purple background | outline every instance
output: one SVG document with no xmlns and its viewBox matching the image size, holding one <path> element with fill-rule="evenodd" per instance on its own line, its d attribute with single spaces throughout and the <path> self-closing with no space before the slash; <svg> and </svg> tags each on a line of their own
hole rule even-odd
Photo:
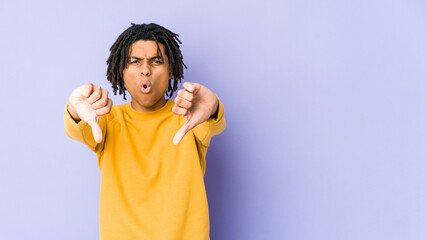
<svg viewBox="0 0 427 240">
<path fill-rule="evenodd" d="M 67 2 L 53 1 L 0 1 L 0 78 L 2 90 L 0 107 L 2 131 L 0 137 L 0 239 L 98 239 L 98 208 L 100 175 L 94 154 L 81 144 L 66 137 L 63 128 L 63 112 L 68 96 L 75 87 L 90 82 L 111 89 L 105 77 L 106 63 L 110 47 L 120 33 L 133 23 L 156 22 L 180 34 L 184 59 L 189 68 L 185 73 L 185 80 L 205 84 L 218 95 L 226 107 L 227 130 L 214 139 L 208 152 L 206 182 L 211 218 L 211 238 L 224 240 L 247 239 L 331 240 L 427 239 L 427 43 L 427 2 L 420 0 L 341 1 L 337 0 L 229 1 L 123 1 L 88 2 L 80 0 Z M 115 105 L 123 103 L 120 97 L 114 96 Z"/>
</svg>

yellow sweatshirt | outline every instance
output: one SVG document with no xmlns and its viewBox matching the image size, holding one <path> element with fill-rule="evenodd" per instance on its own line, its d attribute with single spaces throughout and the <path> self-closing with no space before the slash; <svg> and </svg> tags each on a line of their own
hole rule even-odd
<svg viewBox="0 0 427 240">
<path fill-rule="evenodd" d="M 151 112 L 139 112 L 134 110 L 129 103 L 112 107 L 112 112 L 99 118 L 99 123 L 103 133 L 103 141 L 98 144 L 94 141 L 90 125 L 82 121 L 76 123 L 71 117 L 66 108 L 64 113 L 65 131 L 68 136 L 83 143 L 97 154 L 101 176 L 99 217 L 100 223 L 100 240 L 106 240 L 179 240 L 183 239 L 200 240 L 209 240 L 209 213 L 204 181 L 205 165 L 205 157 L 211 138 L 225 129 L 224 107 L 219 101 L 219 109 L 217 118 L 208 120 L 189 131 L 178 145 L 173 145 L 172 141 L 175 134 L 186 121 L 183 116 L 173 114 L 171 110 L 174 104 L 173 100 L 169 100 L 161 109 Z"/>
</svg>

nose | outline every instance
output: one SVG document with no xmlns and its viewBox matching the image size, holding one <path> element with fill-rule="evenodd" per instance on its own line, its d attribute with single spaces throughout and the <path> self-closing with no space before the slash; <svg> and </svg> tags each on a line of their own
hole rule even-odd
<svg viewBox="0 0 427 240">
<path fill-rule="evenodd" d="M 142 62 L 141 69 L 141 74 L 145 76 L 147 76 L 151 75 L 151 69 L 149 64 L 145 62 L 143 64 Z"/>
</svg>

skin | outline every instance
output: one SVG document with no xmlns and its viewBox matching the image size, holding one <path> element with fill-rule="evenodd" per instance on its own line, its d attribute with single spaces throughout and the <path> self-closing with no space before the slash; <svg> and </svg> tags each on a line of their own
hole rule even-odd
<svg viewBox="0 0 427 240">
<path fill-rule="evenodd" d="M 164 62 L 157 58 L 157 46 L 154 41 L 144 41 L 140 40 L 131 45 L 131 59 L 127 67 L 123 72 L 124 79 L 126 87 L 132 98 L 131 105 L 136 111 L 149 112 L 157 110 L 163 107 L 166 102 L 165 95 L 168 85 L 168 81 L 172 76 L 169 66 L 169 61 L 165 53 L 163 44 L 159 43 L 160 48 L 163 54 Z M 198 125 L 213 117 L 216 117 L 218 113 L 218 101 L 216 95 L 206 87 L 197 83 L 185 82 L 183 85 L 184 89 L 178 91 L 172 111 L 175 114 L 185 116 L 185 122 L 175 135 L 172 143 L 177 144 L 181 141 L 185 134 Z M 94 138 L 96 142 L 100 143 L 103 137 L 101 129 L 98 123 L 99 117 L 110 112 L 113 104 L 111 99 L 108 96 L 108 91 L 92 84 L 88 83 L 75 89 L 71 94 L 68 100 L 68 111 L 76 123 L 82 120 L 91 126 Z M 142 80 L 151 82 L 151 91 L 143 94 L 140 88 Z"/>
<path fill-rule="evenodd" d="M 91 126 L 94 138 L 96 142 L 100 143 L 102 140 L 102 132 L 98 122 L 100 116 L 107 114 L 110 112 L 113 104 L 111 99 L 108 96 L 108 91 L 92 84 L 88 83 L 77 88 L 70 94 L 68 101 L 68 107 L 67 109 L 73 119 L 77 123 L 82 120 L 87 123 Z"/>
<path fill-rule="evenodd" d="M 178 95 L 175 99 L 175 104 L 171 111 L 176 114 L 185 116 L 185 123 L 174 136 L 173 143 L 178 144 L 182 139 L 186 133 L 198 125 L 204 122 L 210 118 L 215 118 L 218 113 L 218 100 L 216 95 L 210 90 L 208 88 L 197 83 L 193 83 L 185 82 L 183 85 L 184 89 L 179 91 L 178 90 Z"/>
<path fill-rule="evenodd" d="M 165 49 L 163 44 L 159 42 L 160 49 L 162 52 L 164 63 L 158 55 L 157 57 L 157 44 L 153 41 L 146 41 L 140 40 L 132 43 L 131 50 L 130 61 L 127 67 L 123 72 L 123 77 L 127 91 L 129 92 L 132 98 L 131 105 L 134 110 L 142 112 L 149 112 L 157 110 L 163 107 L 166 102 L 165 96 L 170 78 L 172 77 L 172 73 L 169 67 L 169 60 L 165 53 Z M 148 93 L 142 93 L 140 88 L 143 81 L 149 81 L 151 84 L 151 91 Z"/>
</svg>

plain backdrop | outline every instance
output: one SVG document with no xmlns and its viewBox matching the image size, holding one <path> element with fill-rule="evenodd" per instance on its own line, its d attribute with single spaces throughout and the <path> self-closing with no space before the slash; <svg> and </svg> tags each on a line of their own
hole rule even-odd
<svg viewBox="0 0 427 240">
<path fill-rule="evenodd" d="M 210 212 L 211 238 L 217 240 L 255 239 L 324 240 L 403 240 L 427 240 L 427 43 L 427 2 L 422 0 L 381 0 L 341 1 L 337 0 L 227 1 L 82 1 L 12 1 L 0 0 L 0 123 L 2 127 L 0 138 L 0 240 L 38 239 L 91 240 L 98 238 L 98 210 L 100 175 L 95 155 L 83 145 L 66 137 L 63 128 L 63 113 L 68 96 L 78 86 L 90 82 L 112 90 L 105 76 L 109 49 L 120 33 L 134 23 L 158 23 L 179 34 L 185 63 L 188 67 L 184 80 L 203 84 L 217 94 L 224 104 L 227 124 L 226 131 L 214 138 L 208 152 L 205 180 Z M 115 105 L 127 102 L 110 91 Z"/>
</svg>

